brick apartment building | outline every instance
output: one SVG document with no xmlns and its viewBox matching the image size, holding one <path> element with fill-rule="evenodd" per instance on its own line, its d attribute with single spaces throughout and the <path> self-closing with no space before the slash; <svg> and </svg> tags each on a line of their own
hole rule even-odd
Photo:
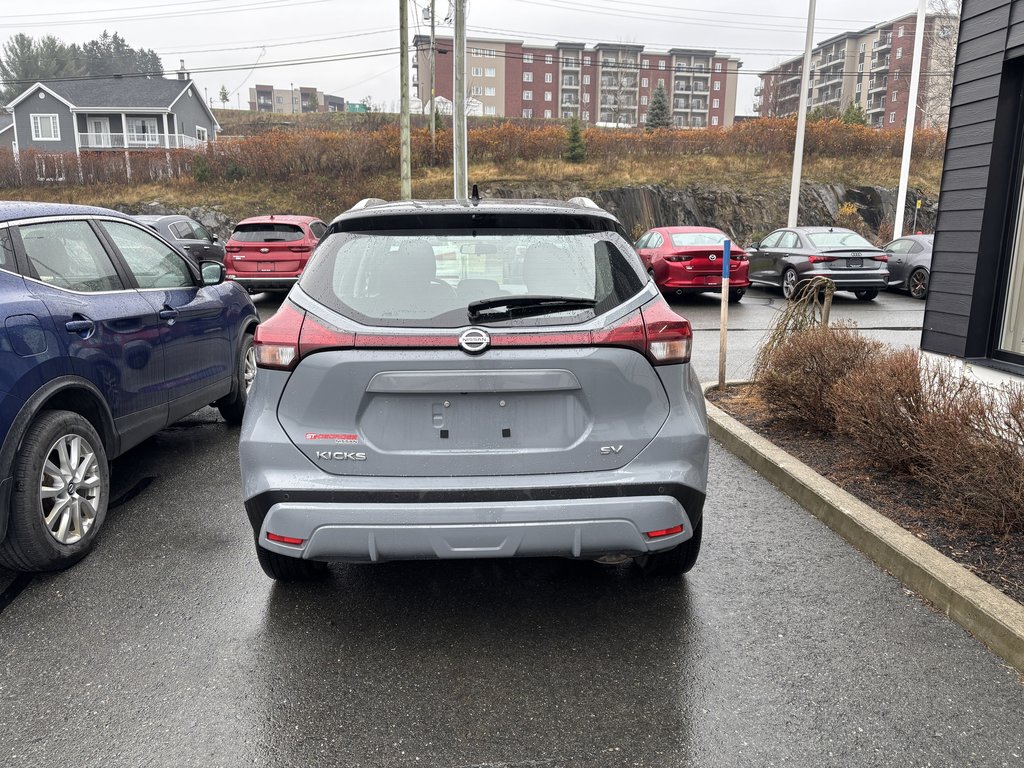
<svg viewBox="0 0 1024 768">
<path fill-rule="evenodd" d="M 346 112 L 345 99 L 324 93 L 313 87 L 300 87 L 292 89 L 277 89 L 269 85 L 257 85 L 249 90 L 249 111 L 291 114 L 314 112 Z"/>
<path fill-rule="evenodd" d="M 630 126 L 645 124 L 650 100 L 658 85 L 664 86 L 675 127 L 729 127 L 735 118 L 737 74 L 742 63 L 736 58 L 717 54 L 715 50 L 675 48 L 665 52 L 648 51 L 641 45 L 599 43 L 588 49 L 585 43 L 560 42 L 553 46 L 529 45 L 520 40 L 472 39 L 467 41 L 467 98 L 481 102 L 483 115 L 544 119 L 576 117 L 588 124 Z M 453 51 L 451 38 L 436 38 L 435 90 L 438 100 L 453 98 Z M 413 39 L 415 83 L 420 101 L 429 108 L 430 96 L 430 38 L 419 34 Z"/>
<path fill-rule="evenodd" d="M 913 51 L 916 33 L 916 13 L 909 14 L 862 30 L 841 33 L 819 44 L 812 52 L 812 68 L 808 96 L 808 108 L 833 107 L 841 112 L 855 102 L 865 110 L 870 125 L 879 128 L 903 128 L 907 116 Z M 937 14 L 926 16 L 917 125 L 945 128 L 949 113 L 949 93 L 953 73 L 944 71 L 951 64 L 956 45 L 957 19 Z M 760 84 L 755 90 L 755 111 L 762 116 L 783 116 L 795 114 L 798 109 L 803 56 L 786 61 L 760 76 Z"/>
</svg>

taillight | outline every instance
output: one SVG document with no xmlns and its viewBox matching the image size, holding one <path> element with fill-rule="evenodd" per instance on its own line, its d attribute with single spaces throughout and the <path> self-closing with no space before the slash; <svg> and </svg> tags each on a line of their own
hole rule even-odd
<svg viewBox="0 0 1024 768">
<path fill-rule="evenodd" d="M 242 247 L 237 245 L 226 245 L 224 250 L 228 253 L 237 253 L 242 251 Z"/>
<path fill-rule="evenodd" d="M 740 253 L 733 252 L 731 255 L 731 260 L 740 261 L 748 261 L 748 255 L 744 252 L 738 252 Z"/>
<path fill-rule="evenodd" d="M 290 303 L 285 303 L 269 320 L 258 326 L 254 338 L 254 345 L 258 367 L 286 370 L 291 369 L 301 357 L 321 349 L 353 348 L 355 339 L 354 334 L 335 328 L 324 322 L 307 314 Z"/>
<path fill-rule="evenodd" d="M 641 309 L 646 335 L 646 354 L 650 361 L 656 365 L 685 363 L 689 361 L 692 347 L 692 333 L 689 322 L 672 311 L 665 301 L 661 299 L 645 306 Z"/>
<path fill-rule="evenodd" d="M 880 262 L 888 262 L 888 254 L 877 254 L 879 255 L 872 256 L 871 259 L 872 260 Z"/>
<path fill-rule="evenodd" d="M 812 255 L 808 257 L 808 261 L 813 264 L 815 263 L 832 262 L 837 261 L 839 257 L 830 256 L 816 255 Z"/>
<path fill-rule="evenodd" d="M 693 256 L 675 255 L 673 256 L 669 256 L 665 258 L 666 261 L 676 263 L 682 262 L 686 262 L 692 260 Z"/>
<path fill-rule="evenodd" d="M 269 532 L 268 531 L 267 538 L 270 541 L 295 546 L 300 546 L 303 544 L 304 540 L 300 538 L 284 536 Z"/>
<path fill-rule="evenodd" d="M 646 536 L 651 539 L 664 537 L 680 533 L 684 530 L 682 525 L 677 525 L 669 528 L 646 532 Z"/>
</svg>

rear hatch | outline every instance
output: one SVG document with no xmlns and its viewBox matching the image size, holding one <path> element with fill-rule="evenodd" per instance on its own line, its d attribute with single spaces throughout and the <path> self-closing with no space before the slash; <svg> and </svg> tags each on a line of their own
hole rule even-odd
<svg viewBox="0 0 1024 768">
<path fill-rule="evenodd" d="M 647 284 L 629 245 L 616 233 L 503 233 L 488 236 L 481 230 L 384 234 L 339 233 L 324 242 L 290 300 L 257 334 L 257 353 L 263 365 L 288 343 L 294 345 L 292 372 L 278 406 L 279 421 L 292 441 L 312 462 L 332 474 L 401 476 L 506 475 L 610 470 L 626 465 L 650 443 L 670 414 L 670 400 L 654 366 L 688 361 L 690 329 Z M 559 297 L 543 308 L 535 305 L 535 296 Z"/>
<path fill-rule="evenodd" d="M 876 247 L 864 238 L 853 231 L 838 228 L 825 231 L 812 231 L 805 235 L 814 253 L 808 259 L 813 263 L 829 269 L 841 271 L 863 271 L 876 272 L 886 270 L 888 257 L 885 251 Z"/>
<path fill-rule="evenodd" d="M 698 282 L 707 285 L 719 285 L 721 281 L 724 255 L 724 245 L 715 246 L 689 246 L 672 248 L 665 259 L 673 273 L 680 277 L 689 275 L 699 279 Z M 738 273 L 745 275 L 747 265 L 745 253 L 737 248 L 731 250 L 730 269 L 733 277 Z"/>
<path fill-rule="evenodd" d="M 300 225 L 281 222 L 261 223 L 242 223 L 237 226 L 225 247 L 226 257 L 235 274 L 255 273 L 295 273 L 302 270 L 312 250 Z"/>
</svg>

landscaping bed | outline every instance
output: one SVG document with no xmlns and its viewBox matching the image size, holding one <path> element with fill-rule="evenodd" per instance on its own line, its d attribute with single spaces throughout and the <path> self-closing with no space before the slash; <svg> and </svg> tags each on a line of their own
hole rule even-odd
<svg viewBox="0 0 1024 768">
<path fill-rule="evenodd" d="M 909 476 L 879 469 L 866 459 L 863 449 L 840 436 L 820 432 L 778 416 L 750 386 L 728 388 L 724 394 L 713 388 L 707 394 L 708 400 L 751 429 L 802 461 L 820 474 L 1019 602 L 1024 603 L 1024 540 L 1011 534 L 998 535 L 961 524 L 957 525 L 936 510 L 935 500 L 922 484 Z"/>
</svg>

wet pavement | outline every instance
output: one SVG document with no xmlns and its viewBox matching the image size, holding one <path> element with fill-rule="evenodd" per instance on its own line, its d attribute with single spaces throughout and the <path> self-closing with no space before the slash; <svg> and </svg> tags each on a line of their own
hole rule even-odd
<svg viewBox="0 0 1024 768">
<path fill-rule="evenodd" d="M 566 561 L 496 561 L 332 566 L 328 580 L 310 585 L 275 585 L 260 572 L 240 499 L 235 430 L 209 408 L 166 430 L 114 463 L 114 506 L 93 554 L 69 571 L 0 584 L 10 598 L 0 613 L 0 763 L 6 766 L 880 766 L 1011 766 L 1024 764 L 1024 688 L 1017 676 L 956 625 L 939 615 L 715 443 L 703 549 L 695 570 L 680 582 L 643 581 L 632 569 Z M 699 345 L 695 364 L 717 371 Z"/>
</svg>

